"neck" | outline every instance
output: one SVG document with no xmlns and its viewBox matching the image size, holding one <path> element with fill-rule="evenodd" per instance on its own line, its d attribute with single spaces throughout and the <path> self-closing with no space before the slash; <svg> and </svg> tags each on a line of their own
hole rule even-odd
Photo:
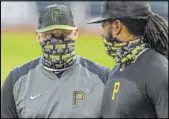
<svg viewBox="0 0 169 119">
<path fill-rule="evenodd" d="M 136 39 L 141 39 L 141 36 L 132 36 L 131 40 L 129 41 L 138 40 Z"/>
<path fill-rule="evenodd" d="M 130 64 L 136 60 L 138 53 L 139 55 L 141 51 L 142 52 L 145 48 L 145 44 L 140 41 L 142 40 L 137 38 L 139 37 L 133 37 L 133 40 L 131 40 L 131 41 L 127 43 L 127 45 L 123 46 L 118 50 L 117 51 L 115 59 L 116 63 L 122 65 L 120 66 L 125 67 Z M 136 41 L 134 42 L 130 42 L 132 41 Z"/>
<path fill-rule="evenodd" d="M 122 38 L 118 38 L 120 39 L 124 39 L 121 41 L 125 42 L 129 42 L 134 40 L 142 38 L 140 37 L 142 36 L 137 36 L 129 34 L 124 35 Z"/>
<path fill-rule="evenodd" d="M 72 56 L 70 61 L 70 59 L 66 60 L 70 62 L 59 63 L 55 63 L 47 60 L 45 60 L 44 56 L 42 60 L 43 67 L 47 70 L 57 72 L 61 72 L 66 70 L 72 67 L 76 61 L 77 57 L 76 55 L 73 55 L 73 58 Z M 62 66 L 60 67 L 56 67 L 56 65 L 58 66 Z"/>
</svg>

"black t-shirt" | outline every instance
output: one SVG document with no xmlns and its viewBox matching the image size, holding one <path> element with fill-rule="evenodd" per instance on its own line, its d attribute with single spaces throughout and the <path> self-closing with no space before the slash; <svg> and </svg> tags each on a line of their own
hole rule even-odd
<svg viewBox="0 0 169 119">
<path fill-rule="evenodd" d="M 139 56 L 135 63 L 131 64 L 123 71 L 119 71 L 119 66 L 115 67 L 115 68 L 110 75 L 107 83 L 105 89 L 102 102 L 102 114 L 103 118 L 147 118 L 151 117 L 158 118 L 167 118 L 168 116 L 168 61 L 165 57 L 158 53 L 152 50 L 148 49 L 143 53 Z"/>
</svg>

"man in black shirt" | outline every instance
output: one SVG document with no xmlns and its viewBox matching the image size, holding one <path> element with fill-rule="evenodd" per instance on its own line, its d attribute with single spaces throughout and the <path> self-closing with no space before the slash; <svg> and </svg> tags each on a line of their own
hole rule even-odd
<svg viewBox="0 0 169 119">
<path fill-rule="evenodd" d="M 117 65 L 110 75 L 107 83 L 105 88 L 102 103 L 102 114 L 103 118 L 153 118 L 168 118 L 168 27 L 162 18 L 152 12 L 148 2 L 137 2 L 133 1 L 129 2 L 111 1 L 104 2 L 102 12 L 100 17 L 88 23 L 102 23 L 103 31 L 102 35 L 104 44 L 107 49 L 107 53 L 116 61 Z"/>
</svg>

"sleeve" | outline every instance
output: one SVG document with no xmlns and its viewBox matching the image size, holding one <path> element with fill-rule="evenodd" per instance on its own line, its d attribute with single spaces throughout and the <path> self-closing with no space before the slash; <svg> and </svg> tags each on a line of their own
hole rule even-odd
<svg viewBox="0 0 169 119">
<path fill-rule="evenodd" d="M 106 73 L 104 74 L 106 74 L 103 80 L 105 84 L 106 84 L 110 76 L 113 75 L 114 72 L 118 69 L 118 65 L 115 65 L 111 71 L 109 68 L 106 68 Z"/>
<path fill-rule="evenodd" d="M 13 95 L 13 86 L 12 73 L 11 73 L 7 76 L 6 80 L 5 80 L 3 85 L 1 89 L 1 118 L 18 118 L 16 107 Z"/>
<path fill-rule="evenodd" d="M 156 112 L 156 116 L 159 118 L 168 118 L 168 81 L 167 81 L 168 79 L 164 81 L 164 80 L 159 79 L 158 83 L 155 85 L 156 84 L 152 83 L 149 88 L 148 94 L 154 106 L 154 108 Z"/>
<path fill-rule="evenodd" d="M 104 76 L 103 80 L 104 83 L 105 85 L 108 80 L 110 72 L 111 71 L 107 68 L 105 72 L 105 78 Z"/>
</svg>

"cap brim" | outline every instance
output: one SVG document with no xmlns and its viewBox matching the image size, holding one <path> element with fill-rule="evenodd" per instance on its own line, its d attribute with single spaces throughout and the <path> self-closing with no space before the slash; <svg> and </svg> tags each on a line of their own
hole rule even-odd
<svg viewBox="0 0 169 119">
<path fill-rule="evenodd" d="M 95 19 L 88 22 L 87 23 L 87 24 L 91 24 L 100 23 L 108 19 L 108 18 L 99 17 Z"/>
<path fill-rule="evenodd" d="M 41 29 L 35 30 L 38 32 L 44 32 L 56 29 L 70 30 L 75 30 L 76 28 L 76 27 L 65 25 L 50 25 L 52 26 L 48 26 Z"/>
</svg>

